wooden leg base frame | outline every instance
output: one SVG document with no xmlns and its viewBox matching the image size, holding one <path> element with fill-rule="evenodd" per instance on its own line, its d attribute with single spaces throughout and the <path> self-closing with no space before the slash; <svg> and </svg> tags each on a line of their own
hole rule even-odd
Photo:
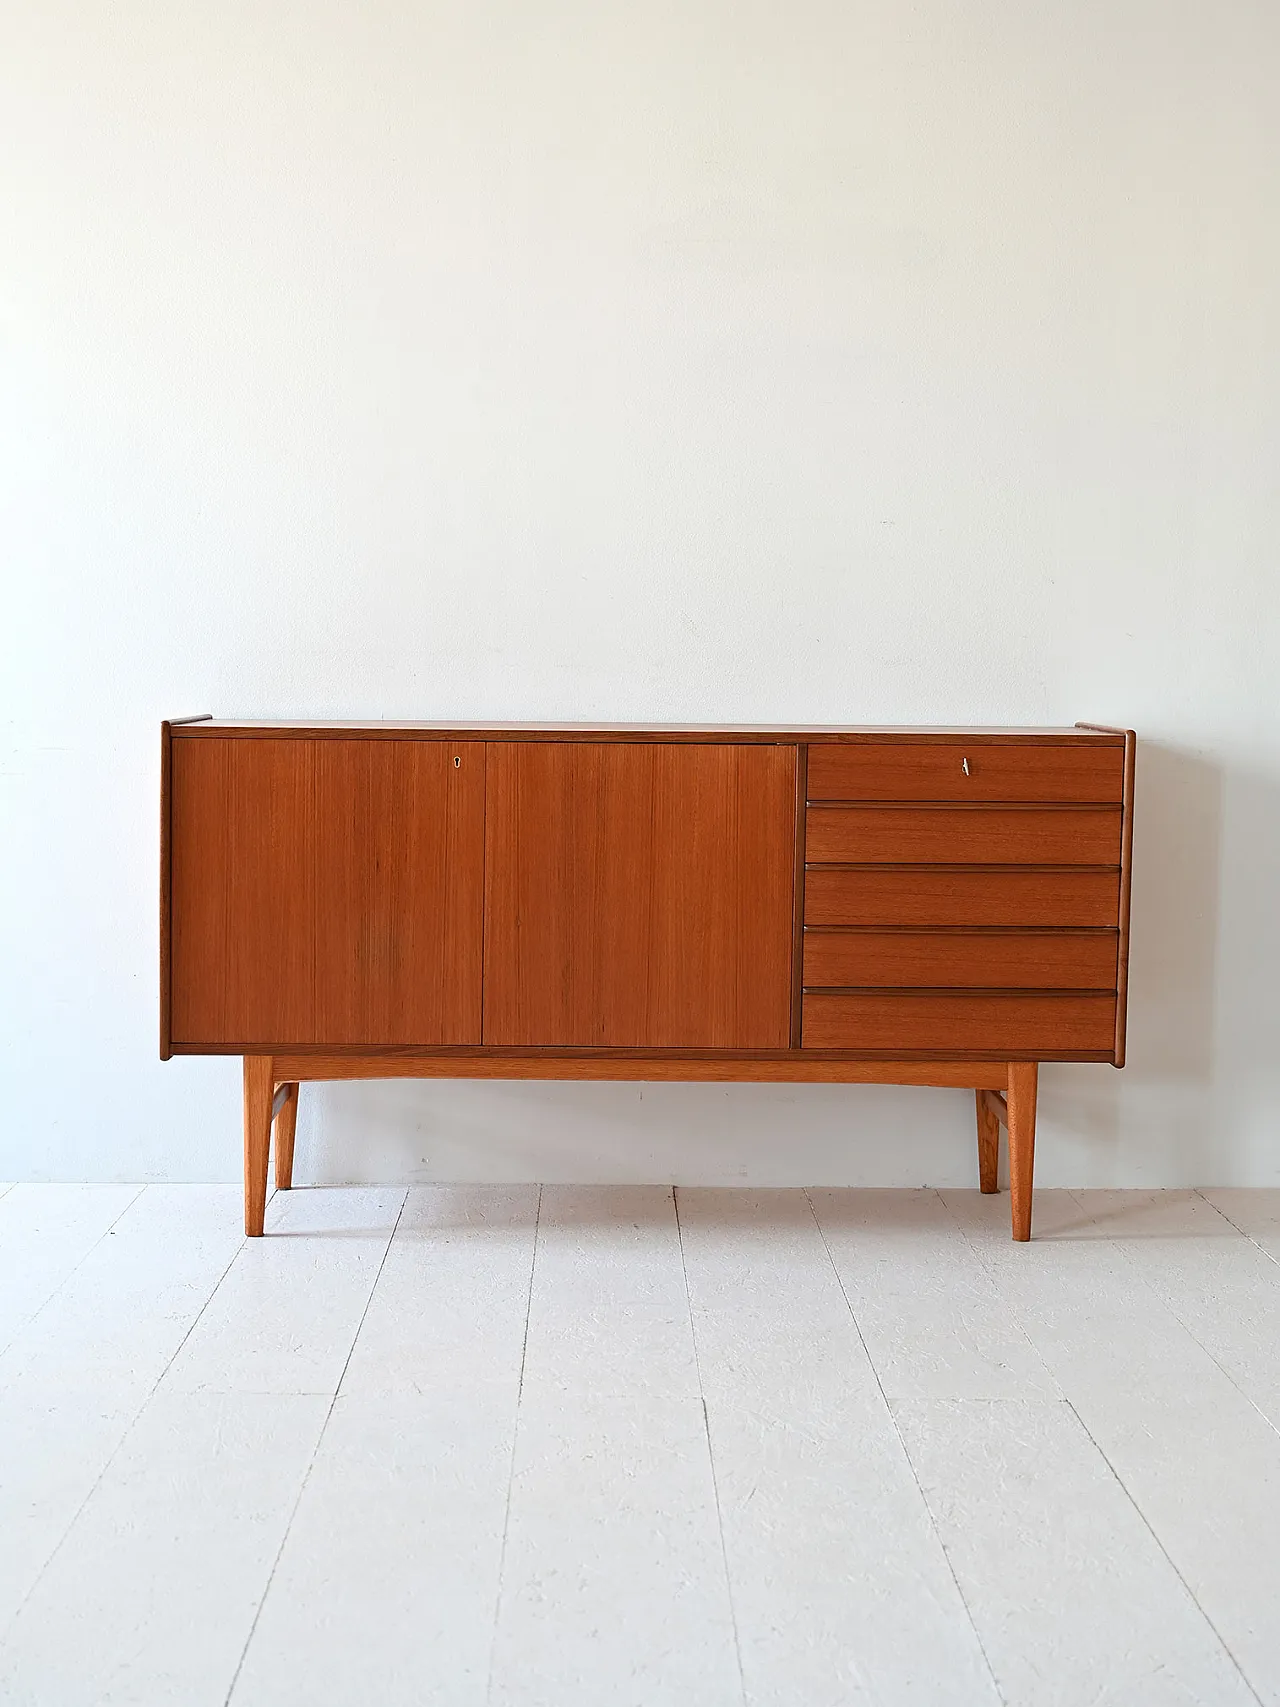
<svg viewBox="0 0 1280 1707">
<path fill-rule="evenodd" d="M 1030 1240 L 1038 1070 L 1037 1063 L 1010 1063 L 1008 1086 L 1005 1096 L 988 1088 L 976 1091 L 980 1187 L 984 1194 L 998 1191 L 997 1177 L 999 1134 L 1001 1126 L 1008 1131 L 1012 1232 L 1013 1240 L 1023 1242 Z"/>
<path fill-rule="evenodd" d="M 393 1077 L 587 1079 L 657 1081 L 882 1083 L 975 1088 L 980 1190 L 996 1193 L 1000 1128 L 1007 1129 L 1013 1240 L 1030 1240 L 1038 1068 L 1036 1062 L 890 1062 L 800 1056 L 796 1053 L 772 1057 L 588 1055 L 573 1052 L 497 1055 L 477 1051 L 464 1055 L 245 1055 L 244 1063 L 245 1232 L 250 1238 L 263 1235 L 271 1133 L 274 1124 L 276 1189 L 290 1189 L 300 1082 Z"/>
<path fill-rule="evenodd" d="M 245 1056 L 243 1063 L 244 1091 L 244 1187 L 246 1236 L 255 1237 L 263 1235 L 271 1131 L 274 1124 L 276 1136 L 276 1185 L 281 1191 L 291 1187 L 299 1087 L 298 1081 L 277 1081 L 272 1056 Z"/>
</svg>

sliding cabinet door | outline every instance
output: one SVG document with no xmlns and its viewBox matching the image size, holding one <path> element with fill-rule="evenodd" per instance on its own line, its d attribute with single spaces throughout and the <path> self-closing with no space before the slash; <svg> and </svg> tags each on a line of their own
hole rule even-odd
<svg viewBox="0 0 1280 1707">
<path fill-rule="evenodd" d="M 173 738 L 170 813 L 171 879 L 171 1027 L 174 1046 L 231 1046 L 248 1051 L 295 1044 L 380 1046 L 464 1044 L 480 1042 L 481 1004 L 485 749 L 483 743 L 368 738 L 213 736 L 193 734 Z"/>
<path fill-rule="evenodd" d="M 496 1046 L 759 1049 L 789 1046 L 797 752 L 790 746 L 583 741 L 494 743 L 488 748 L 484 1042 Z"/>
</svg>

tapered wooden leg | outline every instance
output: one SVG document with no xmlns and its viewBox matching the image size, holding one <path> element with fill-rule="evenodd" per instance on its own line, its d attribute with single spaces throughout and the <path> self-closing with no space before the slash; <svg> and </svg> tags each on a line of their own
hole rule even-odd
<svg viewBox="0 0 1280 1707">
<path fill-rule="evenodd" d="M 275 1120 L 275 1175 L 277 1190 L 291 1189 L 296 1125 L 298 1108 L 299 1086 L 295 1081 L 280 1087 L 287 1093 Z"/>
<path fill-rule="evenodd" d="M 995 1194 L 998 1189 L 999 1120 L 987 1105 L 983 1090 L 975 1091 L 980 1189 L 983 1194 Z"/>
<path fill-rule="evenodd" d="M 1031 1238 L 1032 1199 L 1038 1073 L 1038 1064 L 1033 1063 L 1010 1063 L 1007 1094 L 1009 1166 L 1011 1198 L 1012 1238 L 1023 1243 Z"/>
<path fill-rule="evenodd" d="M 245 1056 L 243 1063 L 244 1100 L 244 1174 L 245 1230 L 247 1237 L 257 1237 L 263 1234 L 274 1086 L 272 1057 L 268 1056 Z"/>
</svg>

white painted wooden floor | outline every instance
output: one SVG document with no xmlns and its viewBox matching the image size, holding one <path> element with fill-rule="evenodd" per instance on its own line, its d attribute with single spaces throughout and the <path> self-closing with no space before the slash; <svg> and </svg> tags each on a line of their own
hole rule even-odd
<svg viewBox="0 0 1280 1707">
<path fill-rule="evenodd" d="M 326 1707 L 485 1703 L 555 1707 L 782 1707 L 1280 1703 L 1280 1192 L 1038 1193 L 1034 1244 L 1008 1242 L 1008 1201 L 961 1192 L 746 1192 L 650 1188 L 312 1188 L 274 1197 L 265 1241 L 244 1242 L 236 1189 L 17 1186 L 0 1195 L 0 1696 L 9 1707 Z"/>
</svg>

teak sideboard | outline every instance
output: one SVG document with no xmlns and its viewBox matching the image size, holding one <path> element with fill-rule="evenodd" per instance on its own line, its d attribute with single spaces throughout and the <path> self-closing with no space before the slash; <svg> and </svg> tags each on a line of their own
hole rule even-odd
<svg viewBox="0 0 1280 1707">
<path fill-rule="evenodd" d="M 1030 1238 L 1038 1062 L 1124 1063 L 1135 735 L 1099 726 L 1007 730 L 420 724 L 260 724 L 203 719 L 162 725 L 161 1054 L 243 1055 L 246 1233 L 262 1235 L 272 1125 L 278 1188 L 289 1187 L 300 1082 L 393 1077 L 901 1083 L 974 1089 L 981 1190 L 995 1192 L 1000 1127 L 1007 1129 L 1013 1238 Z"/>
</svg>

